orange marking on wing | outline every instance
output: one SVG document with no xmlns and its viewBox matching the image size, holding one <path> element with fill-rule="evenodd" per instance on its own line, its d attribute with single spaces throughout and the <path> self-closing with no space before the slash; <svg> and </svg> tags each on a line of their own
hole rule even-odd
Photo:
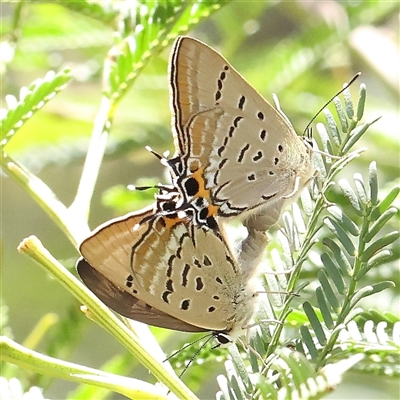
<svg viewBox="0 0 400 400">
<path fill-rule="evenodd" d="M 218 213 L 219 207 L 217 206 L 212 205 L 208 206 L 208 212 L 207 217 L 216 216 Z"/>
<path fill-rule="evenodd" d="M 199 189 L 195 196 L 193 197 L 200 197 L 204 198 L 208 200 L 210 197 L 210 192 L 209 190 L 205 188 L 205 182 L 203 172 L 204 174 L 204 168 L 199 168 L 194 172 L 192 173 L 192 177 L 197 181 L 199 185 Z"/>
</svg>

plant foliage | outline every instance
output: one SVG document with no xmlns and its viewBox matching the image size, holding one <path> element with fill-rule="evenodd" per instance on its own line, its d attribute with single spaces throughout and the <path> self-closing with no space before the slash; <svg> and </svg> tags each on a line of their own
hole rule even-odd
<svg viewBox="0 0 400 400">
<path fill-rule="evenodd" d="M 217 399 L 249 399 L 322 398 L 336 387 L 350 368 L 364 373 L 398 378 L 400 371 L 400 320 L 386 307 L 371 306 L 370 299 L 398 300 L 397 279 L 392 272 L 400 255 L 395 244 L 399 237 L 398 187 L 391 182 L 380 183 L 381 168 L 393 175 L 390 165 L 385 165 L 385 155 L 376 163 L 362 147 L 377 119 L 363 122 L 366 107 L 366 86 L 361 84 L 356 105 L 348 88 L 343 92 L 343 100 L 333 99 L 334 112 L 324 109 L 325 124 L 317 124 L 313 158 L 318 174 L 309 189 L 304 191 L 299 202 L 283 214 L 278 227 L 272 231 L 265 261 L 266 274 L 260 275 L 268 295 L 263 295 L 255 326 L 250 329 L 248 340 L 226 349 L 202 347 L 200 342 L 186 348 L 169 361 L 179 369 L 191 360 L 200 375 L 187 371 L 188 389 L 163 360 L 162 350 L 149 331 L 128 321 L 123 324 L 70 273 L 74 260 L 64 260 L 65 268 L 34 238 L 25 239 L 18 248 L 41 265 L 82 304 L 87 306 L 86 315 L 114 336 L 129 352 L 110 359 L 97 370 L 67 361 L 81 339 L 83 321 L 75 310 L 60 318 L 50 314 L 41 319 L 22 345 L 13 340 L 7 306 L 2 306 L 2 378 L 0 392 L 5 399 L 14 389 L 22 395 L 32 389 L 39 397 L 37 385 L 47 390 L 55 377 L 72 380 L 79 384 L 68 398 L 105 398 L 115 391 L 129 397 L 165 398 L 165 392 L 151 383 L 127 377 L 139 361 L 180 398 L 197 399 L 191 390 L 201 387 L 213 370 L 200 364 L 216 365 L 224 358 L 226 373 L 217 377 Z M 58 144 L 74 136 L 70 128 L 62 131 L 65 121 L 34 131 L 35 118 L 45 115 L 46 109 L 67 92 L 66 84 L 80 80 L 78 68 L 59 66 L 59 72 L 46 72 L 19 86 L 19 95 L 8 95 L 0 115 L 2 168 L 47 214 L 75 247 L 89 232 L 88 219 L 92 198 L 104 155 L 107 151 L 117 156 L 131 139 L 118 134 L 114 121 L 128 94 L 139 89 L 134 84 L 159 53 L 179 35 L 188 32 L 229 1 L 165 1 L 117 2 L 66 1 L 49 5 L 34 1 L 13 3 L 11 22 L 1 48 L 9 51 L 10 57 L 2 56 L 2 74 L 13 72 L 13 56 L 21 69 L 28 63 L 44 63 L 29 52 L 29 45 L 20 38 L 28 11 L 35 10 L 39 17 L 48 6 L 59 17 L 47 22 L 48 30 L 27 28 L 23 34 L 40 37 L 30 46 L 39 52 L 49 48 L 79 48 L 83 53 L 88 42 L 95 47 L 103 43 L 105 30 L 112 31 L 112 37 L 104 54 L 92 56 L 101 66 L 101 88 L 96 95 L 97 113 L 91 122 L 92 133 L 77 192 L 70 206 L 58 198 L 50 186 L 30 169 L 21 152 L 24 132 L 29 132 L 24 141 L 36 144 L 56 131 L 51 145 L 66 153 L 65 159 L 72 160 L 77 154 L 75 146 L 67 149 Z M 351 36 L 358 26 L 372 24 L 391 16 L 396 7 L 391 2 L 371 2 L 338 6 L 346 14 L 349 31 L 323 21 L 307 20 L 305 8 L 284 9 L 277 21 L 283 24 L 290 18 L 301 22 L 302 30 L 273 44 L 267 56 L 256 46 L 246 50 L 246 37 L 239 28 L 228 23 L 241 15 L 243 30 L 251 30 L 264 13 L 273 12 L 272 3 L 254 3 L 252 9 L 242 2 L 233 2 L 222 9 L 217 31 L 225 40 L 226 48 L 232 51 L 242 45 L 244 70 L 255 60 L 250 75 L 279 91 L 286 89 L 287 96 L 298 99 L 293 90 L 305 91 L 305 81 L 319 97 L 336 90 L 320 76 L 317 84 L 311 68 L 323 62 L 330 65 L 332 47 Z M 130 208 L 133 202 L 139 209 L 147 195 L 129 193 L 120 186 L 107 191 L 105 201 L 119 210 Z M 33 144 L 24 148 L 32 158 L 44 156 L 50 150 L 44 146 L 32 155 Z M 309 114 L 293 102 L 289 107 L 310 118 Z M 85 31 L 75 32 L 76 20 L 81 23 Z M 80 100 L 76 95 L 70 103 Z"/>
</svg>

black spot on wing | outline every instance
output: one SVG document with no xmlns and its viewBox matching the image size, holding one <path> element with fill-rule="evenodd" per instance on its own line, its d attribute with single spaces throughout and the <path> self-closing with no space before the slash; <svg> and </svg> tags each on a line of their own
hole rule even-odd
<svg viewBox="0 0 400 400">
<path fill-rule="evenodd" d="M 173 285 L 173 281 L 170 279 L 168 279 L 166 283 L 166 289 L 171 292 L 175 291 L 174 290 Z"/>
<path fill-rule="evenodd" d="M 184 187 L 187 195 L 189 196 L 193 196 L 197 194 L 199 190 L 199 184 L 197 180 L 193 177 L 189 177 L 184 183 Z"/>
<path fill-rule="evenodd" d="M 204 255 L 203 262 L 204 265 L 207 266 L 211 266 L 212 264 L 212 263 L 208 256 L 206 255 Z"/>
<path fill-rule="evenodd" d="M 223 84 L 223 82 L 226 78 L 226 72 L 229 68 L 228 66 L 224 66 L 224 70 L 221 72 L 217 82 L 217 87 L 218 89 L 215 94 L 215 102 L 218 103 L 222 96 Z"/>
<path fill-rule="evenodd" d="M 125 283 L 128 288 L 131 288 L 133 284 L 133 277 L 132 275 L 128 275 L 127 279 L 126 277 L 126 281 Z"/>
<path fill-rule="evenodd" d="M 190 306 L 190 300 L 188 299 L 186 299 L 182 301 L 181 304 L 180 308 L 183 310 L 188 310 Z"/>
<path fill-rule="evenodd" d="M 262 151 L 258 151 L 256 155 L 253 156 L 253 161 L 256 162 L 260 160 L 263 156 L 263 155 Z"/>
<path fill-rule="evenodd" d="M 242 161 L 246 152 L 247 151 L 249 150 L 250 146 L 250 144 L 246 144 L 240 151 L 237 161 L 239 162 L 243 162 Z"/>
<path fill-rule="evenodd" d="M 224 150 L 225 150 L 225 146 L 220 146 L 217 151 L 217 154 L 221 157 Z"/>
<path fill-rule="evenodd" d="M 187 279 L 190 268 L 191 268 L 189 264 L 185 264 L 182 274 L 182 286 L 187 287 L 188 279 Z"/>
<path fill-rule="evenodd" d="M 166 303 L 169 304 L 169 301 L 168 296 L 173 292 L 168 291 L 164 291 L 166 292 L 163 292 L 162 296 L 162 300 Z"/>
<path fill-rule="evenodd" d="M 263 195 L 262 194 L 262 199 L 265 200 L 269 200 L 277 195 L 275 194 L 277 193 L 267 196 Z"/>
<path fill-rule="evenodd" d="M 240 110 L 244 110 L 243 109 L 245 102 L 246 99 L 245 96 L 242 95 L 240 99 L 239 100 L 238 107 Z"/>
<path fill-rule="evenodd" d="M 197 291 L 201 291 L 204 287 L 204 283 L 202 278 L 200 277 L 196 277 L 196 289 Z"/>
<path fill-rule="evenodd" d="M 242 116 L 239 116 L 235 118 L 233 122 L 233 126 L 236 128 L 238 127 L 239 123 L 243 118 Z"/>
<path fill-rule="evenodd" d="M 166 273 L 167 277 L 171 277 L 173 268 L 173 262 L 176 257 L 176 255 L 171 255 L 168 260 L 167 262 L 168 266 L 167 272 Z"/>
</svg>

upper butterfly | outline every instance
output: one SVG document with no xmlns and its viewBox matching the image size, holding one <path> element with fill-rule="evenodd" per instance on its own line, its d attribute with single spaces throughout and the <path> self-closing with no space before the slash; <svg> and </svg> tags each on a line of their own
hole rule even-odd
<svg viewBox="0 0 400 400">
<path fill-rule="evenodd" d="M 170 82 L 172 118 L 172 126 L 176 151 L 174 158 L 166 162 L 173 172 L 174 183 L 183 196 L 185 202 L 197 209 L 197 221 L 207 225 L 207 220 L 215 216 L 230 217 L 252 210 L 262 214 L 268 212 L 272 206 L 278 217 L 283 206 L 294 200 L 315 174 L 311 161 L 312 148 L 309 139 L 299 137 L 284 115 L 265 100 L 222 56 L 200 41 L 187 37 L 178 37 L 174 44 L 170 61 Z"/>
</svg>

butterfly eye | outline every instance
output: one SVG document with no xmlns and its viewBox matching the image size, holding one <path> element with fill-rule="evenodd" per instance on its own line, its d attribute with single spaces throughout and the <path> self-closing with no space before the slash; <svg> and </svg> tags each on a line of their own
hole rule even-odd
<svg viewBox="0 0 400 400">
<path fill-rule="evenodd" d="M 226 345 L 230 343 L 231 343 L 231 341 L 229 337 L 225 334 L 220 332 L 215 332 L 215 336 L 214 336 L 217 341 L 218 341 L 218 345 Z"/>
<path fill-rule="evenodd" d="M 306 147 L 312 149 L 313 149 L 313 143 L 311 135 L 310 137 L 306 136 L 303 136 L 303 141 Z"/>
</svg>

